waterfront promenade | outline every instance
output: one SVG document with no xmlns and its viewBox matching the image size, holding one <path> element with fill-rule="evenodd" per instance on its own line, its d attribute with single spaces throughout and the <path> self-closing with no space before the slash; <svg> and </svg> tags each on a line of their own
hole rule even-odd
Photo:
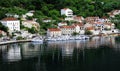
<svg viewBox="0 0 120 71">
<path fill-rule="evenodd" d="M 31 42 L 31 39 L 26 39 L 28 40 L 13 40 L 0 42 L 0 45 L 7 44 L 15 43 L 24 42 Z"/>
</svg>

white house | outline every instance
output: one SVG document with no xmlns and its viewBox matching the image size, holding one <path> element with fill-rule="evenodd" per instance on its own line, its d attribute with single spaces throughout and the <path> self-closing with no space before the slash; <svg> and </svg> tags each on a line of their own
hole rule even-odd
<svg viewBox="0 0 120 71">
<path fill-rule="evenodd" d="M 52 19 L 50 18 L 44 18 L 42 21 L 45 23 L 52 22 Z"/>
<path fill-rule="evenodd" d="M 84 34 L 85 33 L 84 24 L 80 23 L 76 23 L 72 25 L 75 26 L 75 32 L 80 34 Z"/>
<path fill-rule="evenodd" d="M 33 10 L 30 11 L 24 15 L 28 16 L 32 16 L 31 17 L 33 16 L 35 11 Z"/>
<path fill-rule="evenodd" d="M 9 31 L 9 32 L 20 31 L 20 20 L 17 19 L 12 17 L 8 17 L 6 18 L 5 18 L 0 21 L 4 26 L 8 27 Z"/>
<path fill-rule="evenodd" d="M 62 35 L 61 30 L 57 28 L 49 28 L 47 31 L 47 36 L 50 37 L 57 37 Z"/>
<path fill-rule="evenodd" d="M 72 10 L 68 8 L 63 8 L 65 9 L 61 9 L 61 15 L 64 15 L 68 17 L 72 17 L 73 15 L 73 11 Z"/>
<path fill-rule="evenodd" d="M 65 22 L 62 22 L 58 23 L 59 28 L 61 26 L 66 26 L 68 24 Z"/>
</svg>

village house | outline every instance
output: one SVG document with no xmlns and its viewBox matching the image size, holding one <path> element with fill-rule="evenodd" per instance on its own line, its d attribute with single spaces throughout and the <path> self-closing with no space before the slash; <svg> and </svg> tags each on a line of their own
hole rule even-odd
<svg viewBox="0 0 120 71">
<path fill-rule="evenodd" d="M 81 16 L 74 16 L 73 19 L 74 21 L 82 23 L 84 20 L 85 19 Z"/>
<path fill-rule="evenodd" d="M 104 23 L 104 28 L 107 29 L 115 29 L 115 24 L 113 23 Z"/>
<path fill-rule="evenodd" d="M 20 20 L 17 19 L 12 17 L 8 17 L 6 18 L 5 18 L 0 21 L 4 26 L 8 27 L 10 33 L 11 32 L 20 31 Z"/>
<path fill-rule="evenodd" d="M 74 23 L 73 25 L 75 28 L 75 32 L 80 34 L 84 34 L 85 32 L 84 24 L 82 23 Z"/>
<path fill-rule="evenodd" d="M 58 22 L 58 27 L 62 26 L 66 26 L 68 24 L 65 22 L 60 22 L 59 24 Z"/>
<path fill-rule="evenodd" d="M 50 18 L 44 18 L 42 21 L 45 23 L 52 22 L 52 19 Z"/>
<path fill-rule="evenodd" d="M 85 18 L 86 23 L 90 22 L 94 22 L 99 21 L 100 18 L 98 17 L 89 17 Z"/>
<path fill-rule="evenodd" d="M 110 12 L 107 14 L 111 17 L 115 17 L 115 15 L 119 15 L 120 14 L 120 10 L 114 10 Z"/>
<path fill-rule="evenodd" d="M 33 10 L 30 11 L 24 15 L 28 16 L 32 16 L 31 17 L 33 16 L 35 11 Z"/>
<path fill-rule="evenodd" d="M 73 26 L 61 26 L 60 28 L 62 32 L 62 35 L 72 35 L 75 31 L 75 27 Z"/>
<path fill-rule="evenodd" d="M 99 22 L 110 23 L 111 22 L 109 18 L 103 17 L 99 19 Z"/>
<path fill-rule="evenodd" d="M 73 11 L 72 10 L 68 8 L 63 8 L 65 9 L 61 9 L 61 15 L 65 15 L 66 16 L 65 20 L 69 20 L 67 21 L 73 20 Z"/>
<path fill-rule="evenodd" d="M 26 26 L 24 27 L 32 28 L 33 27 L 37 30 L 39 30 L 40 26 L 39 23 L 36 22 L 32 20 L 24 20 L 26 21 L 22 21 L 22 25 Z"/>
<path fill-rule="evenodd" d="M 62 33 L 60 29 L 58 28 L 49 28 L 47 31 L 47 36 L 50 37 L 57 37 L 62 35 Z"/>
<path fill-rule="evenodd" d="M 72 17 L 73 15 L 73 11 L 72 10 L 68 8 L 63 8 L 65 9 L 61 9 L 61 15 L 64 15 L 68 17 Z"/>
<path fill-rule="evenodd" d="M 95 29 L 96 30 L 100 30 L 100 31 L 104 30 L 104 23 L 102 22 L 93 22 L 92 24 Z"/>
</svg>

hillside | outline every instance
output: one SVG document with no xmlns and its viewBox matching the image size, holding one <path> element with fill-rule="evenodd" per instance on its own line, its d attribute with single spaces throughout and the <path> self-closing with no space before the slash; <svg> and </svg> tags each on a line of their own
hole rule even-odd
<svg viewBox="0 0 120 71">
<path fill-rule="evenodd" d="M 35 16 L 36 17 L 40 18 L 45 17 L 52 17 L 54 19 L 58 19 L 59 16 L 60 18 L 60 9 L 63 8 L 67 7 L 71 8 L 74 12 L 74 14 L 84 16 L 82 17 L 91 16 L 98 16 L 103 17 L 101 16 L 106 16 L 106 13 L 110 11 L 115 9 L 119 9 L 120 7 L 120 0 L 111 0 L 113 1 L 109 0 L 0 0 L 0 19 L 6 16 L 4 15 L 7 13 L 11 13 L 15 14 L 15 13 L 20 15 L 25 13 L 30 10 L 34 10 L 36 11 Z"/>
</svg>

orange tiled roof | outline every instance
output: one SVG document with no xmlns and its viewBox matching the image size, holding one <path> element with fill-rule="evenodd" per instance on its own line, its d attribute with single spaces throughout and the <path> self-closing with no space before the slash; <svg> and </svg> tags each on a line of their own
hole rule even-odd
<svg viewBox="0 0 120 71">
<path fill-rule="evenodd" d="M 70 9 L 68 8 L 62 8 L 65 10 Z"/>
<path fill-rule="evenodd" d="M 85 29 L 90 30 L 94 30 L 94 27 L 88 27 Z"/>
<path fill-rule="evenodd" d="M 50 28 L 47 30 L 52 31 L 62 31 L 60 29 L 56 28 Z"/>
<path fill-rule="evenodd" d="M 10 21 L 19 20 L 17 19 L 12 17 L 8 17 L 1 20 L 6 21 Z"/>
</svg>

